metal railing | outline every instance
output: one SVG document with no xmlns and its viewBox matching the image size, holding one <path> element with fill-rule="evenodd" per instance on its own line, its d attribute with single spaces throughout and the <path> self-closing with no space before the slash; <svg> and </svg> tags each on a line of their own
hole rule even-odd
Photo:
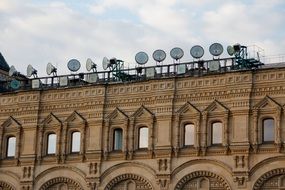
<svg viewBox="0 0 285 190">
<path fill-rule="evenodd" d="M 190 62 L 182 63 L 176 63 L 167 65 L 157 64 L 156 66 L 144 67 L 145 66 L 128 69 L 123 69 L 118 72 L 110 71 L 93 72 L 56 76 L 43 77 L 18 80 L 19 84 L 13 87 L 11 84 L 13 80 L 5 81 L 0 82 L 0 92 L 8 92 L 22 90 L 30 90 L 32 89 L 39 90 L 58 88 L 64 88 L 77 86 L 90 85 L 104 84 L 115 83 L 127 83 L 157 79 L 177 77 L 195 77 L 213 74 L 229 72 L 236 70 L 240 70 L 245 68 L 239 68 L 239 65 L 237 65 L 235 58 L 223 58 L 225 59 L 205 60 L 207 61 L 202 60 Z M 215 64 L 215 68 L 211 66 Z"/>
</svg>

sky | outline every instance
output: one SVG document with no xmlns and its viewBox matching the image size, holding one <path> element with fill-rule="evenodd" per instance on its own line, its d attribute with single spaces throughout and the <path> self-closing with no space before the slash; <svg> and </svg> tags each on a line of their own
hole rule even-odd
<svg viewBox="0 0 285 190">
<path fill-rule="evenodd" d="M 14 65 L 21 73 L 26 74 L 26 69 L 29 63 L 37 69 L 39 76 L 46 76 L 46 66 L 49 62 L 56 66 L 59 74 L 69 74 L 67 67 L 68 60 L 77 59 L 82 63 L 79 72 L 87 72 L 85 66 L 87 58 L 91 58 L 98 66 L 98 70 L 102 70 L 102 57 L 110 58 L 115 57 L 125 61 L 125 65 L 135 66 L 135 56 L 137 52 L 144 51 L 150 56 L 147 65 L 151 65 L 155 63 L 152 58 L 152 54 L 157 48 L 166 51 L 167 57 L 163 64 L 169 64 L 173 62 L 169 54 L 170 50 L 175 47 L 181 47 L 185 53 L 180 62 L 193 61 L 189 50 L 195 45 L 201 45 L 205 51 L 204 60 L 211 57 L 208 50 L 212 43 L 220 43 L 225 47 L 238 43 L 249 46 L 255 45 L 260 48 L 265 56 L 285 54 L 285 0 L 280 0 L 0 0 L 0 51 L 10 66 Z M 221 57 L 228 57 L 226 50 Z"/>
</svg>

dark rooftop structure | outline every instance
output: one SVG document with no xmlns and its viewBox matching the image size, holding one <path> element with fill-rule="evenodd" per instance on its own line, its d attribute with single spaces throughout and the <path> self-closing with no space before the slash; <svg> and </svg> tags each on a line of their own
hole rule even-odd
<svg viewBox="0 0 285 190">
<path fill-rule="evenodd" d="M 0 70 L 3 70 L 8 72 L 10 68 L 5 59 L 1 53 L 0 51 Z"/>
</svg>

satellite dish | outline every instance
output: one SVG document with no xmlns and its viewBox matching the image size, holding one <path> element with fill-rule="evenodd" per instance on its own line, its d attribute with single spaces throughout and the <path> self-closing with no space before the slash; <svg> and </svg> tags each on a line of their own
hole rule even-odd
<svg viewBox="0 0 285 190">
<path fill-rule="evenodd" d="M 183 50 L 181 48 L 177 47 L 176 47 L 174 48 L 170 51 L 170 53 L 171 57 L 176 60 L 178 60 L 182 58 L 184 54 Z"/>
<path fill-rule="evenodd" d="M 153 53 L 153 59 L 158 62 L 163 62 L 161 61 L 165 60 L 166 56 L 166 53 L 164 51 L 159 49 L 160 50 L 155 50 Z"/>
<path fill-rule="evenodd" d="M 135 60 L 139 65 L 143 65 L 147 63 L 149 58 L 148 59 L 148 55 L 144 52 L 138 52 L 135 56 Z"/>
<path fill-rule="evenodd" d="M 10 85 L 12 89 L 16 90 L 20 88 L 20 81 L 19 81 L 15 79 L 11 81 Z"/>
<path fill-rule="evenodd" d="M 233 47 L 232 46 L 228 46 L 227 49 L 228 54 L 231 56 L 233 55 L 235 51 Z"/>
<path fill-rule="evenodd" d="M 50 63 L 48 63 L 46 69 L 47 74 L 50 75 L 52 73 L 56 73 L 57 72 L 57 68 L 55 67 Z"/>
<path fill-rule="evenodd" d="M 86 62 L 86 67 L 87 71 L 92 71 L 90 70 L 95 69 L 96 71 L 96 67 L 97 67 L 95 63 L 89 58 L 88 58 Z"/>
<path fill-rule="evenodd" d="M 110 65 L 110 60 L 106 57 L 104 57 L 102 63 L 103 69 L 106 70 L 107 70 L 107 69 Z"/>
<path fill-rule="evenodd" d="M 219 43 L 213 43 L 209 48 L 209 52 L 214 56 L 220 56 L 223 52 L 223 46 Z"/>
<path fill-rule="evenodd" d="M 13 76 L 18 74 L 18 73 L 15 67 L 12 65 L 9 70 L 9 76 Z"/>
<path fill-rule="evenodd" d="M 33 75 L 37 75 L 37 70 L 32 67 L 33 66 L 29 64 L 27 68 L 27 76 L 30 77 Z"/>
<path fill-rule="evenodd" d="M 197 59 L 201 58 L 204 54 L 204 50 L 203 47 L 200 46 L 200 45 L 196 45 L 191 48 L 190 53 L 192 57 Z"/>
<path fill-rule="evenodd" d="M 71 59 L 68 63 L 67 65 L 69 70 L 73 72 L 75 72 L 79 70 L 81 66 L 80 62 L 76 59 Z"/>
</svg>

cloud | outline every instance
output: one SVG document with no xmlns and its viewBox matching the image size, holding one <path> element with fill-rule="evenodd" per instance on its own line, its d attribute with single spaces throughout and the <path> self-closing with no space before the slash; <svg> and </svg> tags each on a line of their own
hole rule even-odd
<svg viewBox="0 0 285 190">
<path fill-rule="evenodd" d="M 280 0 L 269 1 L 264 0 L 236 1 L 206 0 L 202 1 L 170 0 L 148 0 L 140 1 L 120 0 L 88 1 L 84 2 L 60 0 L 38 2 L 33 0 L 21 1 L 23 0 L 0 0 L 0 50 L 10 65 L 15 65 L 17 69 L 24 73 L 28 64 L 34 65 L 39 71 L 40 76 L 44 76 L 46 63 L 51 62 L 57 66 L 59 73 L 69 73 L 66 66 L 69 59 L 76 58 L 80 60 L 82 64 L 81 72 L 85 72 L 85 60 L 90 56 L 101 68 L 101 61 L 104 56 L 111 57 L 117 57 L 124 60 L 128 63 L 134 63 L 134 56 L 139 51 L 146 51 L 150 58 L 149 64 L 154 63 L 151 58 L 152 52 L 156 49 L 164 49 L 168 55 L 165 63 L 173 63 L 168 52 L 174 47 L 179 46 L 185 51 L 182 61 L 192 60 L 188 51 L 193 45 L 200 44 L 205 48 L 206 57 L 209 45 L 214 42 L 221 42 L 224 46 L 238 42 L 248 45 L 255 44 L 263 47 L 270 54 L 285 52 L 285 36 L 283 24 L 285 20 L 284 3 Z M 80 2 L 82 6 L 77 6 Z"/>
</svg>

